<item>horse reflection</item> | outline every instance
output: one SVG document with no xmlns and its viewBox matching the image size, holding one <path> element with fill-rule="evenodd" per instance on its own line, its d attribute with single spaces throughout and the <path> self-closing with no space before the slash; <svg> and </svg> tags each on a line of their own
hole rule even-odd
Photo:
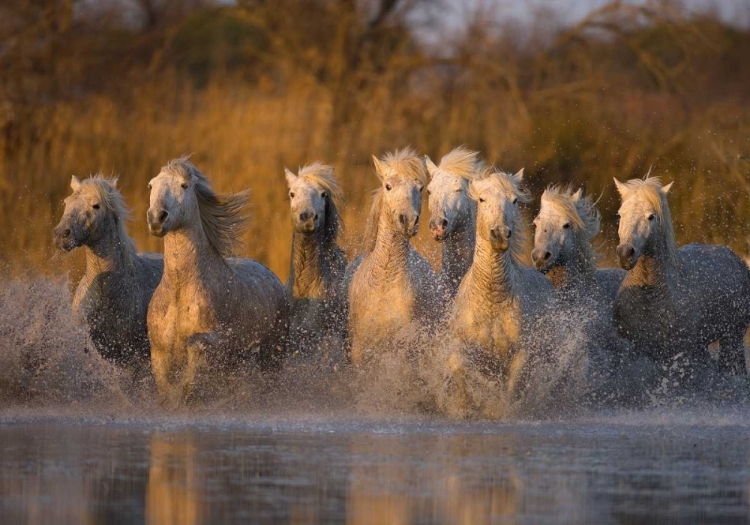
<svg viewBox="0 0 750 525">
<path fill-rule="evenodd" d="M 198 448 L 192 435 L 184 433 L 156 433 L 151 436 L 150 447 L 150 462 L 145 501 L 145 514 L 146 522 L 155 524 L 168 523 L 179 523 L 183 525 L 189 525 L 205 521 L 206 515 L 200 492 L 201 479 L 197 458 Z"/>
</svg>

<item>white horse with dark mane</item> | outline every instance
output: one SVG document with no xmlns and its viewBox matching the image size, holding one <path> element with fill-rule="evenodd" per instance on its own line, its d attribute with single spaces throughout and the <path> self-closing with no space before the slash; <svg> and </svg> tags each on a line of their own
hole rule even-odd
<svg viewBox="0 0 750 525">
<path fill-rule="evenodd" d="M 750 272 L 744 262 L 729 249 L 721 246 L 693 244 L 677 249 L 667 197 L 673 183 L 662 186 L 658 178 L 647 176 L 644 180 L 635 179 L 624 183 L 614 180 L 621 197 L 618 256 L 621 266 L 628 271 L 615 301 L 614 309 L 617 326 L 622 336 L 633 341 L 636 349 L 663 363 L 682 353 L 699 363 L 706 364 L 709 360 L 708 344 L 719 342 L 719 364 L 721 369 L 737 374 L 746 374 L 743 338 L 750 321 Z"/>
<path fill-rule="evenodd" d="M 375 172 L 383 186 L 375 191 L 365 234 L 365 254 L 350 267 L 351 278 L 348 287 L 349 308 L 348 323 L 351 346 L 350 360 L 355 364 L 361 364 L 369 354 L 382 350 L 382 345 L 393 342 L 395 335 L 414 321 L 426 321 L 434 311 L 435 292 L 434 273 L 428 262 L 413 249 L 410 240 L 417 233 L 422 203 L 422 191 L 429 179 L 424 162 L 411 148 L 385 154 L 381 159 L 373 157 Z"/>
<path fill-rule="evenodd" d="M 146 325 L 146 316 L 149 302 L 161 278 L 163 267 L 162 256 L 155 254 L 137 254 L 134 244 L 126 232 L 125 223 L 131 216 L 116 185 L 117 178 L 106 178 L 99 174 L 81 181 L 73 175 L 71 183 L 72 194 L 65 199 L 65 211 L 54 232 L 56 245 L 67 252 L 83 245 L 86 255 L 86 270 L 74 294 L 73 309 L 85 319 L 94 346 L 104 358 L 117 364 L 139 368 L 148 365 L 150 350 Z"/>
<path fill-rule="evenodd" d="M 438 167 L 427 157 L 426 164 L 431 178 L 427 188 L 430 217 L 430 231 L 435 241 L 442 243 L 441 267 L 437 275 L 437 280 L 442 300 L 447 304 L 454 297 L 461 281 L 471 265 L 473 259 L 476 229 L 476 202 L 468 196 L 469 182 L 476 177 L 482 165 L 477 152 L 458 146 L 442 158 Z"/>
<path fill-rule="evenodd" d="M 316 162 L 301 168 L 297 175 L 285 168 L 286 179 L 288 184 L 293 228 L 291 262 L 287 291 L 291 299 L 291 309 L 289 325 L 289 342 L 303 354 L 330 350 L 321 346 L 333 337 L 342 340 L 346 332 L 345 301 L 340 289 L 347 263 L 345 253 L 337 243 L 341 220 L 337 206 L 341 202 L 342 194 L 331 166 Z M 338 355 L 327 357 L 337 359 Z"/>
<path fill-rule="evenodd" d="M 528 349 L 522 341 L 530 335 L 535 321 L 545 312 L 553 296 L 553 287 L 543 275 L 522 262 L 526 241 L 525 222 L 518 203 L 530 202 L 530 197 L 521 187 L 523 169 L 514 175 L 488 169 L 469 185 L 470 196 L 478 203 L 476 240 L 473 262 L 462 281 L 451 308 L 448 333 L 452 341 L 448 346 L 451 351 L 447 362 L 449 377 L 455 388 L 454 399 L 445 410 L 454 415 L 463 415 L 474 410 L 491 413 L 501 407 L 482 407 L 482 395 L 471 394 L 472 385 L 467 384 L 467 368 L 479 369 L 493 384 L 488 386 L 504 393 L 508 399 L 515 397 L 523 385 L 529 361 Z"/>
<path fill-rule="evenodd" d="M 221 196 L 213 191 L 207 178 L 186 157 L 169 162 L 150 183 L 150 207 L 147 214 L 150 234 L 164 238 L 164 274 L 149 306 L 148 327 L 151 344 L 152 369 L 159 391 L 178 404 L 190 393 L 198 371 L 205 366 L 223 368 L 234 366 L 238 360 L 258 351 L 262 363 L 277 365 L 281 357 L 288 304 L 283 285 L 269 269 L 254 260 L 228 257 L 233 251 L 246 220 L 241 214 L 248 197 L 247 192 Z"/>
</svg>

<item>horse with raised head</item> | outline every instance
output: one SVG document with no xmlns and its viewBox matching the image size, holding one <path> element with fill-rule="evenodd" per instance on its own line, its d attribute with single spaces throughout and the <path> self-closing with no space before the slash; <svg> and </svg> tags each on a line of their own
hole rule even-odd
<svg viewBox="0 0 750 525">
<path fill-rule="evenodd" d="M 422 191 L 429 179 L 423 160 L 412 149 L 406 148 L 385 154 L 381 159 L 373 156 L 376 174 L 382 186 L 375 191 L 365 233 L 365 254 L 352 264 L 348 296 L 349 301 L 348 324 L 351 347 L 350 356 L 354 364 L 361 364 L 369 353 L 378 351 L 378 347 L 393 340 L 395 334 L 415 321 L 427 319 L 434 310 L 435 291 L 434 274 L 430 264 L 412 248 L 410 240 L 417 233 L 422 203 Z"/>
<path fill-rule="evenodd" d="M 533 222 L 536 227 L 532 255 L 532 259 L 536 268 L 547 276 L 561 298 L 576 301 L 583 297 L 590 298 L 594 295 L 604 309 L 610 309 L 626 271 L 616 268 L 608 268 L 596 269 L 596 257 L 591 241 L 599 232 L 601 219 L 595 203 L 587 196 L 583 196 L 582 190 L 574 191 L 553 186 L 545 190 L 541 198 L 541 207 L 539 213 Z"/>
<path fill-rule="evenodd" d="M 83 246 L 87 257 L 85 274 L 77 286 L 73 301 L 73 309 L 85 319 L 94 347 L 104 358 L 119 365 L 139 367 L 148 364 L 150 351 L 146 322 L 148 304 L 161 278 L 164 263 L 160 255 L 147 253 L 137 254 L 134 243 L 126 233 L 125 222 L 131 217 L 117 186 L 117 178 L 105 178 L 101 173 L 81 181 L 73 175 L 71 182 L 72 194 L 65 199 L 65 211 L 54 231 L 55 241 L 59 249 L 69 251 Z"/>
<path fill-rule="evenodd" d="M 622 183 L 614 179 L 621 197 L 618 256 L 620 264 L 628 272 L 620 287 L 614 306 L 615 321 L 620 334 L 634 343 L 636 349 L 663 363 L 682 353 L 701 364 L 709 363 L 708 345 L 719 342 L 719 365 L 722 370 L 745 375 L 746 371 L 743 337 L 750 321 L 750 272 L 741 258 L 724 246 L 692 244 L 677 249 L 667 196 L 673 184 L 662 185 L 659 177 L 648 177 L 644 179 L 635 179 Z"/>
<path fill-rule="evenodd" d="M 476 202 L 469 197 L 468 190 L 470 181 L 477 176 L 482 164 L 478 153 L 462 147 L 458 147 L 442 157 L 438 167 L 427 156 L 426 163 L 430 178 L 427 188 L 430 217 L 430 231 L 435 241 L 442 243 L 441 267 L 436 276 L 442 300 L 447 303 L 453 298 L 463 277 L 471 266 L 474 250 L 476 227 Z"/>
<path fill-rule="evenodd" d="M 149 306 L 148 327 L 151 344 L 152 369 L 159 391 L 173 402 L 181 402 L 190 392 L 198 372 L 204 366 L 225 368 L 233 365 L 250 354 L 258 353 L 262 364 L 277 365 L 281 357 L 288 304 L 283 285 L 269 269 L 254 260 L 230 257 L 247 220 L 242 214 L 248 198 L 247 191 L 227 196 L 215 193 L 206 176 L 185 157 L 169 162 L 150 183 L 150 206 L 147 216 L 151 234 L 164 239 L 164 274 Z"/>
<path fill-rule="evenodd" d="M 288 186 L 293 227 L 290 274 L 287 284 L 287 292 L 292 300 L 289 325 L 289 341 L 305 355 L 319 349 L 328 337 L 343 337 L 346 330 L 345 302 L 340 289 L 347 263 L 345 253 L 336 242 L 342 222 L 337 207 L 342 198 L 342 192 L 334 176 L 334 169 L 330 166 L 317 162 L 299 169 L 298 175 L 285 168 L 285 173 Z"/>
</svg>

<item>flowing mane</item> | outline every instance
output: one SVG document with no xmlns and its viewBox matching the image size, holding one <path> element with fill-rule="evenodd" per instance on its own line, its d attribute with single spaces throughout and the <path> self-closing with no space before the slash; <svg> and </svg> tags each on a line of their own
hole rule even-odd
<svg viewBox="0 0 750 525">
<path fill-rule="evenodd" d="M 343 192 L 334 176 L 334 167 L 316 161 L 314 163 L 301 167 L 298 172 L 298 178 L 302 179 L 321 188 L 327 193 L 324 238 L 324 243 L 330 243 L 335 242 L 341 229 L 343 229 L 343 222 L 337 208 L 341 203 L 343 199 Z"/>
<path fill-rule="evenodd" d="M 438 168 L 439 170 L 453 175 L 467 181 L 477 177 L 478 171 L 482 169 L 482 163 L 479 158 L 479 152 L 473 151 L 463 146 L 459 146 L 448 153 L 441 158 Z"/>
<path fill-rule="evenodd" d="M 556 185 L 552 185 L 545 190 L 541 198 L 542 205 L 548 205 L 552 207 L 565 219 L 571 224 L 576 234 L 576 246 L 586 261 L 594 265 L 596 260 L 596 255 L 591 245 L 591 239 L 599 232 L 601 216 L 594 201 L 588 196 L 583 196 L 580 190 L 575 192 L 569 187 L 563 187 Z"/>
<path fill-rule="evenodd" d="M 90 192 L 97 196 L 102 205 L 113 214 L 117 228 L 118 238 L 123 245 L 135 252 L 135 246 L 132 240 L 128 235 L 125 226 L 125 222 L 132 219 L 131 211 L 126 205 L 123 197 L 117 188 L 118 176 L 106 177 L 100 172 L 81 181 L 80 191 Z"/>
<path fill-rule="evenodd" d="M 513 193 L 520 203 L 528 203 L 532 200 L 530 195 L 526 189 L 521 186 L 520 181 L 514 175 L 498 170 L 493 165 L 482 169 L 475 181 L 479 181 L 488 182 L 499 187 L 505 191 Z M 519 209 L 509 246 L 509 251 L 514 261 L 518 264 L 526 264 L 526 255 L 529 239 L 527 221 L 523 213 Z M 474 199 L 478 200 L 470 185 L 469 195 Z"/>
<path fill-rule="evenodd" d="M 207 177 L 190 162 L 187 156 L 170 161 L 161 171 L 183 178 L 188 183 L 192 181 L 197 200 L 201 222 L 208 241 L 223 257 L 233 256 L 236 247 L 240 244 L 240 238 L 247 225 L 248 216 L 242 214 L 249 197 L 249 190 L 227 195 L 218 194 L 214 192 Z"/>
<path fill-rule="evenodd" d="M 386 153 L 379 159 L 383 164 L 386 171 L 394 173 L 403 178 L 411 178 L 419 180 L 422 185 L 426 185 L 429 181 L 429 176 L 423 159 L 419 157 L 415 150 L 410 147 Z M 371 253 L 375 247 L 383 204 L 383 190 L 381 186 L 373 192 L 373 199 L 366 224 L 363 241 L 365 253 Z"/>
<path fill-rule="evenodd" d="M 666 194 L 663 190 L 663 184 L 658 176 L 651 177 L 647 174 L 643 179 L 632 179 L 623 183 L 628 191 L 628 195 L 622 199 L 626 200 L 636 195 L 652 206 L 661 223 L 665 238 L 667 249 L 667 255 L 672 262 L 677 262 L 677 246 L 674 233 L 674 229 Z"/>
</svg>

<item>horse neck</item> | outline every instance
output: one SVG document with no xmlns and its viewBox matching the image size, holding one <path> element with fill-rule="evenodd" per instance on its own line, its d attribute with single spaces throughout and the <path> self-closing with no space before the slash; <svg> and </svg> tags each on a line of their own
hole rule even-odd
<svg viewBox="0 0 750 525">
<path fill-rule="evenodd" d="M 410 240 L 400 232 L 398 230 L 389 218 L 389 214 L 383 212 L 380 216 L 375 246 L 370 256 L 376 270 L 381 270 L 387 275 L 389 279 L 393 279 L 400 272 L 406 272 L 410 245 Z"/>
<path fill-rule="evenodd" d="M 318 298 L 327 292 L 329 272 L 327 266 L 333 256 L 333 252 L 336 248 L 335 242 L 324 242 L 324 232 L 320 230 L 308 235 L 293 232 L 291 264 L 289 281 L 291 286 L 293 297 L 311 297 Z"/>
<path fill-rule="evenodd" d="M 197 223 L 169 232 L 164 238 L 164 271 L 163 278 L 170 283 L 179 283 L 190 276 L 196 276 L 200 278 L 219 277 L 224 273 L 232 273 L 222 256 L 210 243 L 199 221 Z"/>
<path fill-rule="evenodd" d="M 126 274 L 132 272 L 137 257 L 132 243 L 128 237 L 122 238 L 116 230 L 113 234 L 107 235 L 93 246 L 86 246 L 86 268 L 85 273 L 88 278 L 93 278 L 103 273 L 116 274 Z"/>
<path fill-rule="evenodd" d="M 473 263 L 471 268 L 472 284 L 476 296 L 481 297 L 490 304 L 496 304 L 513 299 L 516 295 L 514 287 L 518 270 L 509 250 L 503 252 L 493 249 L 489 241 L 477 236 L 474 253 Z"/>
<path fill-rule="evenodd" d="M 463 223 L 457 226 L 450 236 L 444 240 L 442 248 L 442 257 L 441 270 L 445 277 L 452 281 L 457 282 L 464 276 L 471 264 L 475 246 L 476 227 L 474 217 L 468 219 Z"/>
</svg>

